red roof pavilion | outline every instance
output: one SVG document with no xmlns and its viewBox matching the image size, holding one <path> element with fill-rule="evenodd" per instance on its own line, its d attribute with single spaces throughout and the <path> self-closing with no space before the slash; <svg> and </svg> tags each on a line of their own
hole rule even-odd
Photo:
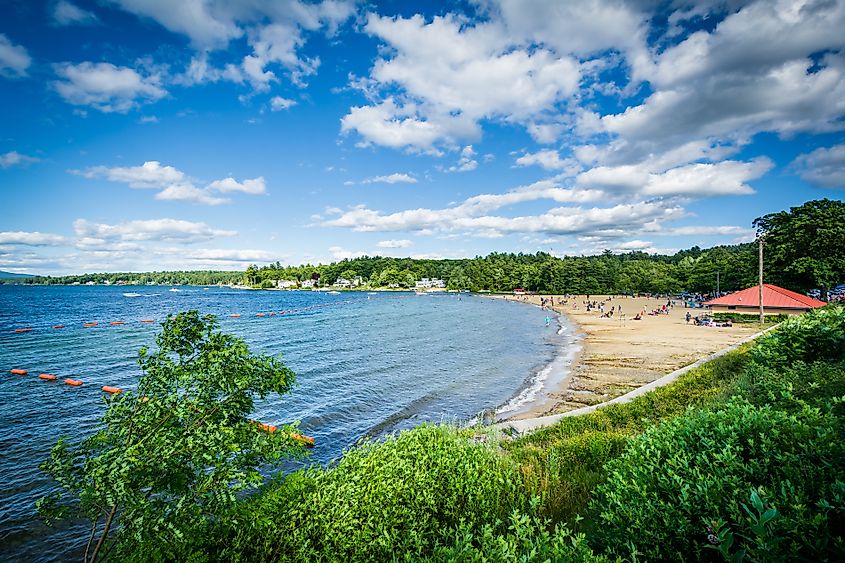
<svg viewBox="0 0 845 563">
<path fill-rule="evenodd" d="M 763 284 L 763 307 L 805 310 L 824 306 L 828 303 L 770 284 Z M 759 307 L 759 286 L 755 286 L 703 303 L 705 307 L 716 305 L 724 306 Z"/>
</svg>

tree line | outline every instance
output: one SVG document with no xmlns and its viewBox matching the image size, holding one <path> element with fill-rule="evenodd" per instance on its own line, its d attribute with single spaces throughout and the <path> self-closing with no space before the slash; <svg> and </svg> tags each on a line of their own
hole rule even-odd
<svg viewBox="0 0 845 563">
<path fill-rule="evenodd" d="M 414 283 L 423 278 L 444 279 L 449 289 L 479 291 L 511 291 L 516 288 L 545 293 L 567 293 L 590 294 L 643 292 L 661 293 L 682 291 L 711 292 L 716 289 L 718 274 L 720 290 L 738 289 L 754 283 L 756 272 L 756 251 L 753 243 L 703 249 L 696 247 L 670 255 L 650 255 L 640 252 L 617 254 L 607 251 L 598 256 L 556 257 L 543 251 L 534 254 L 496 253 L 470 259 L 420 259 L 365 256 L 324 265 L 284 266 L 277 263 L 261 267 L 252 266 L 244 273 L 244 283 L 254 286 L 272 286 L 276 280 L 302 281 L 314 279 L 321 285 L 332 285 L 339 279 L 359 279 L 369 287 L 413 287 Z"/>
</svg>

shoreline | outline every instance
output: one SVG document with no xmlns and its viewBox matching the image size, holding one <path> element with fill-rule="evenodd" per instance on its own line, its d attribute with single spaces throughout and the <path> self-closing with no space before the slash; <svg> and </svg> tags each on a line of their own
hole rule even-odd
<svg viewBox="0 0 845 563">
<path fill-rule="evenodd" d="M 550 309 L 565 318 L 580 337 L 577 341 L 578 350 L 570 354 L 568 373 L 557 381 L 551 381 L 537 392 L 535 400 L 528 402 L 516 412 L 496 419 L 500 422 L 523 420 L 562 413 L 607 402 L 651 383 L 666 375 L 738 342 L 760 331 L 756 325 L 735 325 L 731 327 L 704 327 L 685 322 L 686 311 L 693 316 L 703 313 L 702 309 L 686 309 L 678 299 L 672 307 L 671 300 L 664 298 L 614 296 L 590 296 L 589 301 L 602 304 L 605 314 L 614 308 L 614 317 L 605 317 L 600 309 L 586 310 L 587 296 L 530 295 L 518 296 L 498 294 L 488 297 L 539 306 L 541 298 L 553 298 L 555 305 Z M 662 308 L 668 301 L 667 314 L 650 315 L 653 310 Z M 565 345 L 549 365 L 553 364 L 569 346 Z M 646 311 L 640 320 L 633 320 L 635 313 Z"/>
</svg>

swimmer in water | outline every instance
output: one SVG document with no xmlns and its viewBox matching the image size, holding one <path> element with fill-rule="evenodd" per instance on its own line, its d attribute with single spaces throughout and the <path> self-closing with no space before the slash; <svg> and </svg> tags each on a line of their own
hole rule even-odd
<svg viewBox="0 0 845 563">
<path fill-rule="evenodd" d="M 545 318 L 545 322 L 547 327 L 551 325 L 550 324 L 551 320 L 549 316 L 546 316 Z"/>
</svg>

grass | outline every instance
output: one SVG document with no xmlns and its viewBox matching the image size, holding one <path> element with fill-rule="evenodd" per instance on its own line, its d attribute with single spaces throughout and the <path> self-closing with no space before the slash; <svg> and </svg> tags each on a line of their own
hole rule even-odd
<svg viewBox="0 0 845 563">
<path fill-rule="evenodd" d="M 592 490 L 606 478 L 605 464 L 623 453 L 629 440 L 654 424 L 683 414 L 687 409 L 721 403 L 732 393 L 748 362 L 751 344 L 746 344 L 736 350 L 683 374 L 672 384 L 657 389 L 627 403 L 610 405 L 584 415 L 564 418 L 558 423 L 502 446 L 516 463 L 530 493 L 541 498 L 540 513 L 553 521 L 575 525 L 577 516 L 584 513 L 592 497 Z"/>
</svg>

